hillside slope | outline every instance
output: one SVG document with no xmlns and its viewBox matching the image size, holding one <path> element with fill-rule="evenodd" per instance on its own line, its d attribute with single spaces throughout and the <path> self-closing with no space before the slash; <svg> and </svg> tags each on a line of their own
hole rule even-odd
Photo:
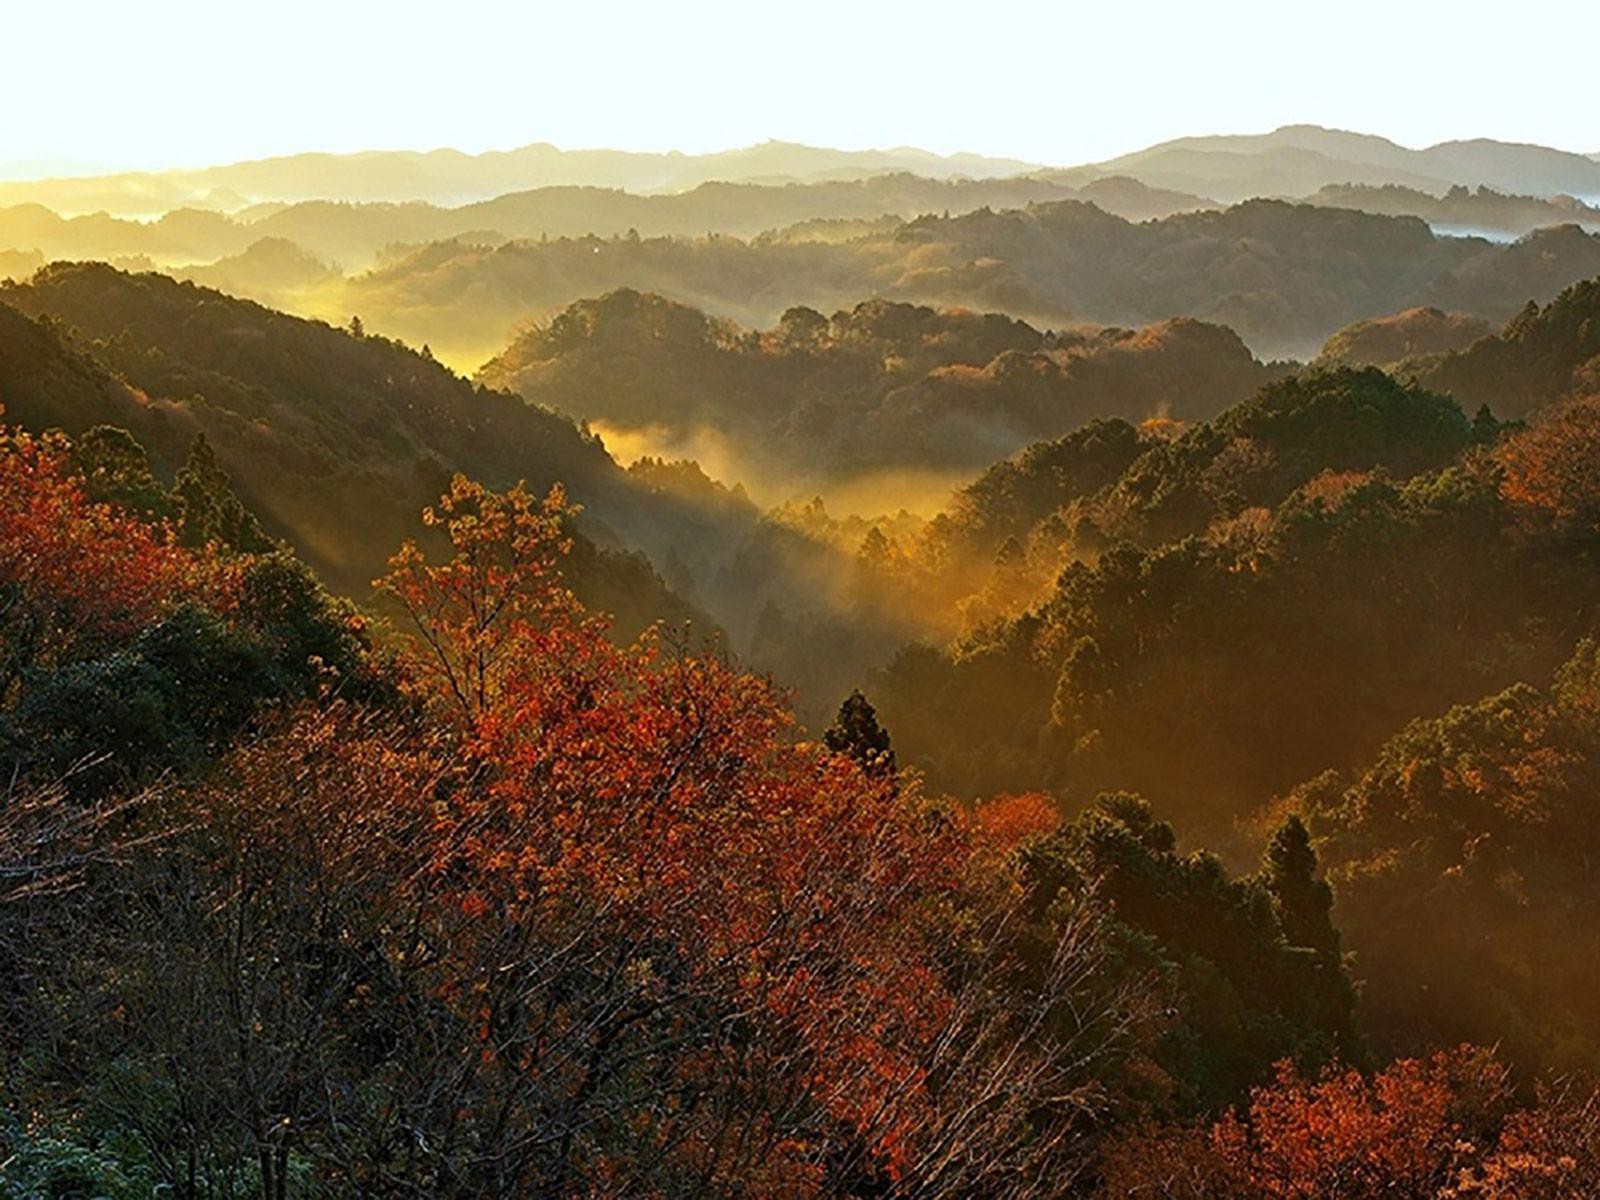
<svg viewBox="0 0 1600 1200">
<path fill-rule="evenodd" d="M 1370 370 L 1338 369 L 1280 382 L 1175 440 L 1137 443 L 1129 430 L 1101 429 L 1091 438 L 1034 448 L 965 497 L 962 525 L 1015 539 L 1011 560 L 1067 546 L 1071 559 L 1031 607 L 970 635 L 946 652 L 909 650 L 879 679 L 874 697 L 904 759 L 963 792 L 1045 779 L 1074 803 L 1105 787 L 1131 787 L 1146 794 L 1181 824 L 1225 845 L 1234 823 L 1298 782 L 1330 767 L 1355 767 L 1404 721 L 1546 673 L 1570 651 L 1598 598 L 1592 572 L 1592 527 L 1550 528 L 1523 493 L 1542 497 L 1553 485 L 1511 487 L 1503 474 L 1520 462 L 1566 464 L 1488 419 L 1470 420 L 1452 400 Z"/>
<path fill-rule="evenodd" d="M 1080 323 L 1138 326 L 1180 315 L 1229 326 L 1261 357 L 1311 357 L 1335 331 L 1358 320 L 1428 303 L 1495 321 L 1508 320 L 1528 299 L 1547 300 L 1576 280 L 1600 273 L 1600 239 L 1574 227 L 1543 230 L 1513 245 L 1434 235 L 1422 220 L 1263 201 L 1134 224 L 1078 200 L 918 220 L 841 241 L 585 238 L 488 246 L 440 242 L 384 264 L 325 299 L 329 312 L 360 313 L 375 328 L 463 356 L 477 346 L 486 359 L 529 317 L 546 319 L 575 300 L 624 287 L 655 293 L 752 326 L 771 326 L 792 305 L 832 312 L 868 297 L 1008 313 L 1045 329 Z"/>
<path fill-rule="evenodd" d="M 197 434 L 204 434 L 242 499 L 259 515 L 269 534 L 286 538 L 334 587 L 362 595 L 394 546 L 421 531 L 416 515 L 458 470 L 503 486 L 521 479 L 540 489 L 559 481 L 595 509 L 585 528 L 606 543 L 619 545 L 605 518 L 636 516 L 641 506 L 633 488 L 600 443 L 564 419 L 509 396 L 483 391 L 398 344 L 301 320 L 159 275 L 128 275 L 97 264 L 57 264 L 25 284 L 0 288 L 0 389 L 15 421 L 75 433 L 97 424 L 118 424 L 136 435 L 170 479 Z M 655 616 L 690 616 L 642 559 L 586 544 L 573 559 L 587 595 L 631 626 Z"/>
<path fill-rule="evenodd" d="M 481 382 L 668 447 L 714 449 L 741 478 L 803 488 L 889 470 L 975 471 L 1035 440 L 1062 435 L 1094 417 L 1204 419 L 1245 398 L 1272 375 L 1230 330 L 1180 318 L 1139 331 L 1108 330 L 1050 335 L 1009 317 L 870 300 L 826 317 L 813 309 L 794 307 L 771 330 L 746 330 L 661 298 L 625 289 L 571 305 L 549 322 L 525 333 L 479 372 Z"/>
<path fill-rule="evenodd" d="M 1571 394 L 1600 394 L 1600 281 L 1597 277 L 1573 285 L 1543 307 L 1530 303 L 1500 331 L 1452 354 L 1415 360 L 1400 368 L 1429 387 L 1450 393 L 1469 409 L 1487 403 L 1504 416 L 1522 416 Z"/>
</svg>

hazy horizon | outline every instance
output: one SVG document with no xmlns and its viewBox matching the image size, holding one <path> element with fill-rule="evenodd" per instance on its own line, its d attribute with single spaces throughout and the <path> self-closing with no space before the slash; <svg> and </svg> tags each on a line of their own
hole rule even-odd
<svg viewBox="0 0 1600 1200">
<path fill-rule="evenodd" d="M 1411 148 L 1478 136 L 1594 154 L 1600 147 L 1585 95 L 1594 11 L 1573 0 L 1543 6 L 1538 26 L 1508 30 L 1485 6 L 1433 3 L 1397 7 L 1360 0 L 1315 28 L 1257 0 L 1202 10 L 1165 2 L 1141 10 L 1137 25 L 1119 13 L 1025 1 L 992 7 L 984 14 L 990 44 L 963 32 L 970 15 L 952 6 L 813 4 L 800 20 L 766 16 L 717 0 L 664 11 L 633 4 L 597 16 L 464 0 L 446 24 L 423 25 L 402 9 L 365 3 L 328 8 L 294 0 L 263 16 L 226 24 L 193 0 L 133 6 L 77 3 L 11 13 L 15 93 L 55 96 L 0 148 L 0 178 L 90 174 L 191 168 L 305 152 L 456 149 L 473 154 L 545 141 L 563 148 L 705 153 L 775 140 L 849 149 L 913 147 L 1065 165 L 1095 162 L 1175 137 L 1311 124 L 1381 135 Z M 63 91 L 56 73 L 68 46 L 76 70 L 94 78 L 129 78 L 114 107 L 99 104 L 93 90 Z M 1339 87 L 1356 74 L 1380 86 Z M 357 47 L 333 58 L 326 47 Z M 1520 43 L 1538 38 L 1537 57 Z"/>
<path fill-rule="evenodd" d="M 1323 126 L 1311 121 L 1286 120 L 1261 128 L 1210 129 L 1175 132 L 1147 143 L 1131 144 L 1093 159 L 1031 160 L 971 146 L 939 151 L 917 143 L 846 143 L 764 137 L 743 143 L 689 150 L 678 147 L 655 148 L 629 145 L 569 144 L 538 137 L 511 144 L 471 149 L 451 144 L 420 146 L 376 145 L 340 150 L 316 146 L 264 155 L 167 164 L 138 164 L 45 157 L 0 161 L 0 182 L 29 182 L 133 174 L 154 174 L 200 170 L 303 155 L 352 156 L 387 154 L 412 154 L 459 153 L 472 157 L 510 153 L 536 145 L 548 145 L 563 153 L 611 152 L 701 157 L 736 152 L 774 143 L 858 153 L 928 152 L 947 159 L 970 155 L 990 159 L 1014 158 L 1037 168 L 1067 168 L 1108 161 L 1158 145 L 1187 139 L 1263 136 L 1285 128 L 1316 127 L 1334 132 L 1378 137 L 1412 151 L 1450 142 L 1485 140 L 1473 137 L 1451 138 L 1429 143 L 1407 143 L 1380 130 Z M 1518 142 L 1512 139 L 1487 139 L 1506 143 L 1530 145 L 1594 157 L 1582 148 L 1542 142 Z"/>
</svg>

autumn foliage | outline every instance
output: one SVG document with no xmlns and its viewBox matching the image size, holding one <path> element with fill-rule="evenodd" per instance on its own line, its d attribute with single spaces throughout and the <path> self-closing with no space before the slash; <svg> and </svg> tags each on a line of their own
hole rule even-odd
<svg viewBox="0 0 1600 1200">
<path fill-rule="evenodd" d="M 1371 1076 L 1337 1068 L 1308 1080 L 1283 1063 L 1275 1083 L 1253 1091 L 1248 1106 L 1207 1126 L 1171 1126 L 1124 1134 L 1107 1152 L 1099 1194 L 1108 1197 L 1158 1197 L 1185 1200 L 1224 1196 L 1241 1200 L 1327 1200 L 1393 1196 L 1435 1200 L 1469 1197 L 1498 1200 L 1588 1196 L 1596 1183 L 1598 1141 L 1595 1093 L 1572 1085 L 1544 1092 L 1528 1109 L 1515 1110 L 1506 1068 L 1487 1051 L 1464 1047 L 1420 1059 L 1401 1059 Z"/>
<path fill-rule="evenodd" d="M 1561 524 L 1576 524 L 1592 535 L 1600 514 L 1600 486 L 1595 478 L 1594 464 L 1600 452 L 1600 397 L 1587 397 L 1566 402 L 1541 415 L 1532 427 L 1514 436 L 1498 449 L 1497 456 L 1504 472 L 1502 490 L 1508 500 L 1538 518 Z"/>
<path fill-rule="evenodd" d="M 458 477 L 435 516 L 450 534 L 454 557 L 435 566 L 407 546 L 380 585 L 400 600 L 417 633 L 416 678 L 452 711 L 461 731 L 460 783 L 438 807 L 433 834 L 437 898 L 466 918 L 451 950 L 466 957 L 442 991 L 475 1020 L 484 1058 L 518 1074 L 553 1113 L 527 1130 L 560 1129 L 560 1141 L 528 1165 L 548 1187 L 581 1179 L 629 1191 L 658 1178 L 790 1195 L 875 1178 L 883 1186 L 983 1180 L 992 1170 L 1048 1161 L 1094 1091 L 1085 1077 L 1073 1102 L 1030 1095 L 1031 1086 L 1059 1087 L 1063 1047 L 1029 1042 L 1023 1021 L 993 1007 L 988 973 L 1004 960 L 1003 942 L 973 960 L 944 944 L 953 920 L 994 921 L 1015 891 L 976 882 L 967 864 L 981 848 L 994 871 L 993 845 L 1044 826 L 1037 799 L 970 821 L 848 757 L 793 738 L 792 719 L 771 683 L 653 637 L 620 647 L 562 589 L 554 567 L 564 546 L 562 495 L 494 494 Z M 978 1041 L 1010 1036 L 1012 1054 L 994 1061 L 975 1055 Z M 510 961 L 486 975 L 480 965 L 516 946 Z M 1070 940 L 1080 961 L 1090 951 L 1082 928 Z"/>
<path fill-rule="evenodd" d="M 77 653 L 85 644 L 125 635 L 154 619 L 194 582 L 196 565 L 191 555 L 176 545 L 170 533 L 110 505 L 92 502 L 68 462 L 69 443 L 57 436 L 36 436 L 10 426 L 0 428 L 0 589 L 5 596 L 4 615 L 8 686 L 20 670 L 41 661 L 58 661 Z"/>
<path fill-rule="evenodd" d="M 1108 791 L 1066 822 L 1052 794 L 1023 790 L 968 804 L 927 794 L 859 692 L 820 741 L 808 738 L 774 682 L 656 629 L 630 641 L 576 600 L 562 579 L 575 511 L 562 492 L 495 491 L 458 476 L 426 519 L 443 554 L 405 543 L 377 586 L 393 624 L 374 653 L 366 620 L 329 599 L 287 555 L 210 540 L 184 547 L 160 515 L 90 498 L 66 440 L 8 432 L 0 458 L 0 583 L 9 674 L 1 717 L 19 765 L 0 818 L 0 1036 L 7 1051 L 0 1095 L 38 1108 L 73 1145 L 138 1164 L 105 1194 L 244 1195 L 836 1196 L 1547 1197 L 1585 1196 L 1600 1176 L 1600 1123 L 1592 1089 L 1573 1079 L 1518 1104 L 1508 1066 L 1471 1048 L 1368 1067 L 1318 834 L 1333 818 L 1308 791 L 1273 836 L 1257 874 L 1235 875 L 1215 855 L 1179 852 L 1177 835 L 1139 795 Z M 1456 815 L 1506 808 L 1529 828 L 1554 823 L 1579 760 L 1548 745 L 1592 726 L 1593 648 L 1575 659 L 1502 756 L 1461 752 L 1441 775 L 1408 750 L 1393 782 L 1401 800 L 1446 788 Z M 1367 477 L 1320 474 L 1301 494 L 1311 518 L 1359 501 Z M 219 468 L 211 491 L 243 513 Z M 82 760 L 117 764 L 83 784 Z"/>
<path fill-rule="evenodd" d="M 46 783 L 7 806 L 0 866 L 11 878 L 53 881 L 0 903 L 0 955 L 25 988 L 0 990 L 10 1028 L 49 1043 L 3 1081 L 32 1095 L 78 1094 L 87 1118 L 133 1131 L 144 1176 L 179 1195 L 290 1195 L 310 1177 L 371 1194 L 406 1185 L 435 1195 L 767 1194 L 1022 1192 L 1082 1170 L 1086 1141 L 1107 1101 L 1099 1064 L 1117 1054 L 1138 1006 L 1128 993 L 1099 986 L 1100 919 L 1089 905 L 1056 927 L 1042 956 L 1019 916 L 1024 893 L 1008 851 L 1054 824 L 1043 797 L 1014 797 L 977 811 L 923 798 L 914 780 L 802 738 L 773 683 L 654 635 L 621 644 L 562 585 L 570 510 L 561 493 L 493 492 L 458 477 L 429 519 L 450 542 L 442 562 L 407 544 L 380 585 L 409 624 L 397 676 L 408 699 L 374 686 L 347 659 L 364 625 L 308 591 L 279 559 L 211 544 L 183 549 L 160 518 L 87 499 L 64 441 L 9 434 L 0 542 L 18 648 L 32 646 L 15 714 L 67 748 L 105 743 L 114 764 L 183 734 L 203 750 L 234 738 L 231 752 L 185 759 L 130 803 L 99 801 L 142 777 L 103 773 L 78 802 Z M 118 696 L 133 698 L 133 716 L 95 732 Z M 205 729 L 176 725 L 172 704 L 209 715 Z"/>
</svg>

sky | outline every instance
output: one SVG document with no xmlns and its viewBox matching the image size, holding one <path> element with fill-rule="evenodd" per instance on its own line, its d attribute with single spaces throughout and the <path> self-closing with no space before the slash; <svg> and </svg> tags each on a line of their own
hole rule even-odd
<svg viewBox="0 0 1600 1200">
<path fill-rule="evenodd" d="M 704 0 L 407 3 L 402 0 L 76 0 L 0 0 L 0 85 L 9 101 L 0 130 L 0 176 L 195 166 L 301 151 L 455 147 L 472 152 L 527 144 L 700 152 L 780 139 L 852 148 L 916 145 L 944 153 L 967 150 L 1060 165 L 1094 161 L 1183 134 L 1263 131 L 1299 121 L 1382 134 L 1409 146 L 1478 135 L 1600 152 L 1600 107 L 1595 100 L 1598 0 L 1527 0 L 1518 6 L 1462 0 L 1136 0 L 964 0 L 960 1 Z"/>
</svg>

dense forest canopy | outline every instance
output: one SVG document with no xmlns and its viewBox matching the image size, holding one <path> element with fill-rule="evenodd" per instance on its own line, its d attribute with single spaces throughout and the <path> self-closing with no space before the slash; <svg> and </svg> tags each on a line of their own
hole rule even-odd
<svg viewBox="0 0 1600 1200">
<path fill-rule="evenodd" d="M 793 481 L 790 491 L 884 471 L 923 469 L 968 475 L 1034 441 L 1063 434 L 1094 417 L 1203 419 L 1246 397 L 1275 373 L 1254 359 L 1232 330 L 1179 318 L 1136 331 L 1117 329 L 1047 333 L 999 313 L 980 314 L 881 301 L 867 301 L 828 316 L 802 306 L 789 309 L 771 330 L 746 330 L 660 297 L 622 290 L 573 305 L 527 332 L 477 373 L 479 381 L 594 421 L 621 435 L 682 450 L 708 439 L 721 443 L 722 463 L 755 482 Z"/>
<path fill-rule="evenodd" d="M 1116 176 L 1073 185 L 1046 179 L 934 180 L 879 174 L 862 180 L 783 185 L 708 183 L 682 194 L 643 195 L 593 188 L 545 188 L 467 205 L 304 203 L 260 206 L 235 214 L 182 208 L 145 223 L 94 213 L 65 219 L 37 203 L 0 209 L 0 274 L 21 278 L 51 259 L 102 259 L 132 270 L 159 269 L 290 311 L 343 323 L 354 312 L 374 331 L 432 347 L 457 368 L 470 370 L 501 349 L 520 324 L 620 287 L 650 291 L 748 325 L 769 327 L 794 305 L 829 313 L 873 295 L 913 303 L 1000 310 L 1044 328 L 1086 324 L 1140 326 L 1180 316 L 1229 325 L 1259 356 L 1305 358 L 1342 326 L 1414 306 L 1434 306 L 1501 323 L 1531 298 L 1544 303 L 1572 282 L 1600 273 L 1600 227 L 1559 205 L 1511 230 L 1446 222 L 1423 204 L 1363 204 L 1346 196 L 1313 196 L 1308 204 L 1253 199 L 1230 207 Z"/>
<path fill-rule="evenodd" d="M 871 295 L 918 303 L 1003 311 L 1046 328 L 1083 322 L 1135 326 L 1180 315 L 1229 325 L 1262 357 L 1306 357 L 1343 325 L 1420 304 L 1463 311 L 1500 323 L 1532 298 L 1545 302 L 1567 285 L 1600 272 L 1600 238 L 1573 225 L 1545 227 L 1512 244 L 1437 235 L 1421 220 L 1270 201 L 1250 201 L 1225 210 L 1183 213 L 1142 224 L 1123 220 L 1086 201 L 1066 200 L 1010 209 L 981 209 L 962 215 L 926 214 L 895 228 L 842 242 L 780 238 L 575 238 L 483 244 L 470 239 L 430 244 L 349 280 L 336 299 L 343 311 L 362 312 L 376 327 L 411 341 L 430 338 L 460 356 L 491 344 L 528 315 L 545 316 L 577 299 L 624 286 L 654 292 L 745 324 L 770 326 L 795 304 L 829 312 Z M 466 310 L 453 301 L 464 294 L 474 299 Z"/>
<path fill-rule="evenodd" d="M 1290 126 L 1262 138 L 1188 138 L 1086 169 L 914 151 L 838 152 L 775 143 L 718 156 L 559 152 L 327 155 L 1 189 L 0 370 L 0 1193 L 22 1197 L 657 1196 L 1578 1200 L 1600 1188 L 1600 241 L 1592 221 L 1600 164 L 1576 154 L 1483 141 L 1409 150 L 1382 139 Z"/>
</svg>

